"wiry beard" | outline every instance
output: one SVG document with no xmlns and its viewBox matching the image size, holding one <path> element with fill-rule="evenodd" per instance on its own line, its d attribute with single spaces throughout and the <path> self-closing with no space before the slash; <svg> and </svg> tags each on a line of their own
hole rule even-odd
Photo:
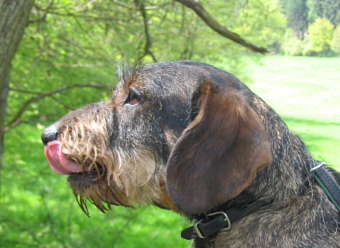
<svg viewBox="0 0 340 248">
<path fill-rule="evenodd" d="M 112 148 L 110 145 L 107 125 L 103 125 L 104 116 L 97 113 L 93 116 L 89 116 L 88 121 L 80 120 L 75 118 L 69 121 L 60 135 L 60 139 L 63 153 L 71 160 L 82 166 L 84 173 L 76 174 L 70 176 L 69 181 L 79 205 L 85 214 L 89 214 L 87 206 L 87 201 L 91 202 L 104 212 L 110 209 L 110 204 L 127 206 L 131 207 L 135 205 L 160 201 L 161 189 L 164 189 L 164 168 L 153 153 L 142 147 L 131 149 L 127 151 L 120 148 Z"/>
</svg>

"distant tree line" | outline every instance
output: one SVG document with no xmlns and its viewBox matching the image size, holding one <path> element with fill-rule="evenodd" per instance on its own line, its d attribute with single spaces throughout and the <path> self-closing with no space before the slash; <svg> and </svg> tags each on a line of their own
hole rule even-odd
<svg viewBox="0 0 340 248">
<path fill-rule="evenodd" d="M 340 53 L 340 0 L 280 0 L 283 11 L 287 18 L 287 24 L 290 29 L 286 33 L 284 40 L 282 42 L 282 51 L 287 54 L 292 55 L 335 55 Z"/>
</svg>

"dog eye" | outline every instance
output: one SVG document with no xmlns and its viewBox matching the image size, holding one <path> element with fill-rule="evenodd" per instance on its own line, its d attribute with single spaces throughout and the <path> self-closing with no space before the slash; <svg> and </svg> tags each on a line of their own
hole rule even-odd
<svg viewBox="0 0 340 248">
<path fill-rule="evenodd" d="M 126 104 L 135 105 L 139 104 L 141 100 L 141 96 L 139 94 L 135 89 L 131 88 L 130 87 L 128 95 L 124 102 L 124 106 Z"/>
</svg>

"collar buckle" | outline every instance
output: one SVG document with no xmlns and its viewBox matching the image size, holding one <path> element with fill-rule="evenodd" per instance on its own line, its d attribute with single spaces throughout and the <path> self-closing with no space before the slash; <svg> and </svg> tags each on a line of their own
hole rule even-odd
<svg viewBox="0 0 340 248">
<path fill-rule="evenodd" d="M 217 212 L 210 213 L 206 216 L 209 216 L 222 215 L 224 216 L 224 220 L 227 224 L 228 225 L 224 228 L 222 229 L 226 230 L 230 230 L 231 228 L 231 222 L 228 215 L 226 215 L 228 214 L 222 211 L 215 211 Z"/>
<path fill-rule="evenodd" d="M 213 212 L 206 215 L 206 217 L 211 217 L 219 215 L 222 215 L 224 218 L 224 222 L 228 225 L 222 229 L 225 230 L 230 230 L 231 228 L 231 222 L 227 214 L 228 213 L 226 213 L 222 211 L 215 211 L 217 212 Z M 204 235 L 201 230 L 199 226 L 204 220 L 205 219 L 202 219 L 198 221 L 193 225 L 193 228 L 195 232 L 200 239 L 204 239 L 207 238 L 207 235 Z"/>
</svg>

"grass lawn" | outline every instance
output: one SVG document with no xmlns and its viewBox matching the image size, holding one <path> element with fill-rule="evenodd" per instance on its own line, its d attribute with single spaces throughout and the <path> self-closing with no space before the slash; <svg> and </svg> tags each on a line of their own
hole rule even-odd
<svg viewBox="0 0 340 248">
<path fill-rule="evenodd" d="M 249 84 L 251 89 L 264 99 L 268 103 L 286 120 L 290 128 L 302 137 L 316 159 L 324 160 L 330 165 L 340 171 L 340 128 L 340 58 L 289 57 L 277 56 L 264 58 L 262 65 L 256 65 L 251 68 L 251 77 L 254 81 Z"/>
</svg>

